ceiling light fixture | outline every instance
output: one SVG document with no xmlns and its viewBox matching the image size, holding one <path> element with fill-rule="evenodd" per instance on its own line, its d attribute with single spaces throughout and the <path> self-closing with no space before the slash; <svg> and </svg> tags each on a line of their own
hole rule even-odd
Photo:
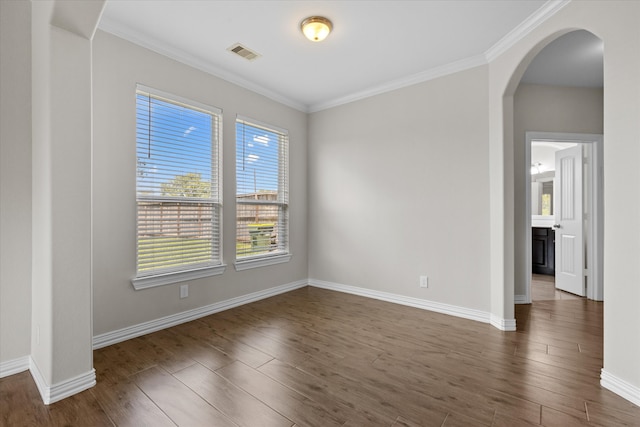
<svg viewBox="0 0 640 427">
<path fill-rule="evenodd" d="M 543 165 L 541 162 L 531 163 L 531 175 L 539 174 L 543 172 L 544 168 L 543 169 Z"/>
<path fill-rule="evenodd" d="M 305 19 L 301 22 L 301 29 L 304 35 L 311 41 L 315 42 L 319 42 L 325 39 L 329 34 L 332 30 L 332 25 L 331 21 L 326 18 L 318 16 L 312 16 Z"/>
</svg>

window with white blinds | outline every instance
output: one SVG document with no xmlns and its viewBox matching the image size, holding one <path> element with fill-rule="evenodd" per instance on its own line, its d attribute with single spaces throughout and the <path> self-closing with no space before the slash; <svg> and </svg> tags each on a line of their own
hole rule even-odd
<svg viewBox="0 0 640 427">
<path fill-rule="evenodd" d="M 133 283 L 146 287 L 145 278 L 161 276 L 165 278 L 164 283 L 150 282 L 152 286 L 216 274 L 211 268 L 222 264 L 221 247 L 221 173 L 220 156 L 221 110 L 138 85 L 136 93 L 137 213 L 137 273 Z M 175 273 L 195 271 L 199 274 L 167 279 Z"/>
<path fill-rule="evenodd" d="M 289 254 L 288 223 L 289 196 L 288 189 L 288 146 L 289 140 L 287 131 L 243 117 L 238 117 L 236 122 L 236 259 L 241 262 L 243 260 L 257 260 L 269 258 L 278 258 L 281 263 L 289 258 L 280 256 Z"/>
</svg>

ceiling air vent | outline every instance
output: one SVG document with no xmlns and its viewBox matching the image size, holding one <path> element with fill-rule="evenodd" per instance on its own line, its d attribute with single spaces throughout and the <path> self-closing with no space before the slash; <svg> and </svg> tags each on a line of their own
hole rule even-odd
<svg viewBox="0 0 640 427">
<path fill-rule="evenodd" d="M 236 43 L 228 48 L 229 51 L 238 55 L 243 58 L 249 60 L 253 60 L 261 56 L 257 53 L 244 46 L 239 43 Z"/>
</svg>

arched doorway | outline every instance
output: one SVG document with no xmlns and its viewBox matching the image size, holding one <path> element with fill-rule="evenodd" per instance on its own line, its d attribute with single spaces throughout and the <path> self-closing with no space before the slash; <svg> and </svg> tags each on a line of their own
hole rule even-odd
<svg viewBox="0 0 640 427">
<path fill-rule="evenodd" d="M 504 330 L 515 330 L 514 306 L 514 239 L 513 134 L 514 94 L 522 76 L 536 54 L 552 41 L 576 29 L 587 29 L 602 39 L 605 47 L 604 76 L 604 132 L 606 136 L 604 147 L 605 202 L 604 263 L 604 298 L 606 306 L 603 320 L 604 342 L 604 366 L 601 373 L 601 385 L 635 403 L 640 405 L 640 377 L 636 362 L 640 354 L 637 303 L 640 289 L 637 285 L 640 275 L 637 262 L 640 222 L 639 218 L 638 144 L 640 129 L 637 113 L 640 107 L 640 99 L 632 88 L 638 88 L 640 83 L 640 30 L 636 24 L 640 8 L 637 3 L 619 2 L 614 9 L 609 2 L 571 2 L 562 12 L 495 56 L 490 63 L 489 112 L 490 118 L 489 139 L 490 211 L 490 240 L 491 262 L 490 268 L 491 324 Z"/>
<path fill-rule="evenodd" d="M 492 65 L 490 76 L 490 182 L 490 250 L 493 258 L 490 266 L 491 288 L 491 325 L 505 331 L 516 331 L 515 310 L 515 247 L 514 230 L 515 216 L 514 211 L 515 203 L 514 170 L 515 166 L 514 149 L 514 95 L 522 77 L 529 65 L 539 52 L 554 40 L 573 30 L 568 28 L 558 30 L 535 42 L 529 41 L 524 54 L 516 49 L 513 53 L 497 58 Z"/>
<path fill-rule="evenodd" d="M 531 274 L 533 265 L 538 267 L 539 277 L 552 284 L 551 289 L 569 290 L 573 294 L 564 294 L 563 291 L 535 293 L 533 295 L 539 298 L 570 297 L 574 294 L 602 301 L 602 135 L 603 131 L 603 41 L 587 30 L 577 30 L 565 34 L 548 43 L 530 62 L 514 94 L 514 298 L 516 303 L 531 303 Z M 564 227 L 556 229 L 553 226 L 561 227 L 560 220 L 554 221 L 553 196 L 560 197 L 562 193 L 552 191 L 558 180 L 553 178 L 557 172 L 553 154 L 549 156 L 549 144 L 572 142 L 582 146 L 584 162 L 577 162 L 584 181 L 580 183 L 584 193 L 582 209 L 576 212 L 575 224 L 583 224 L 579 229 L 579 240 L 584 243 L 575 251 L 583 256 L 574 257 L 575 265 L 561 262 L 562 251 L 555 251 L 562 241 L 570 242 Z M 548 196 L 546 212 L 542 213 L 540 204 L 533 203 L 531 193 L 544 186 L 545 190 L 536 199 Z M 535 173 L 531 172 L 533 145 L 539 149 L 533 150 L 534 154 L 538 153 Z M 532 262 L 532 242 L 536 244 L 535 263 Z M 538 140 L 532 143 L 527 136 L 536 135 Z M 572 289 L 567 289 L 565 281 L 572 280 Z M 531 212 L 530 206 L 539 205 L 538 211 Z M 564 239 L 556 239 L 555 237 L 564 236 Z"/>
</svg>

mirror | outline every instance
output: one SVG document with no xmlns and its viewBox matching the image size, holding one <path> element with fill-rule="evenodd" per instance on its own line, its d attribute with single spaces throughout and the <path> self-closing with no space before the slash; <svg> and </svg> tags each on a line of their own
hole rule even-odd
<svg viewBox="0 0 640 427">
<path fill-rule="evenodd" d="M 531 144 L 531 215 L 537 222 L 542 221 L 553 221 L 554 209 L 553 210 L 555 166 L 555 162 L 556 152 L 576 145 L 575 143 L 566 143 L 558 141 L 547 141 L 533 140 Z"/>
<path fill-rule="evenodd" d="M 531 195 L 532 199 L 531 204 L 531 215 L 553 216 L 553 203 L 554 171 L 550 171 L 544 174 L 538 174 L 540 175 L 545 175 L 537 178 L 536 175 L 532 175 L 531 189 Z"/>
</svg>

